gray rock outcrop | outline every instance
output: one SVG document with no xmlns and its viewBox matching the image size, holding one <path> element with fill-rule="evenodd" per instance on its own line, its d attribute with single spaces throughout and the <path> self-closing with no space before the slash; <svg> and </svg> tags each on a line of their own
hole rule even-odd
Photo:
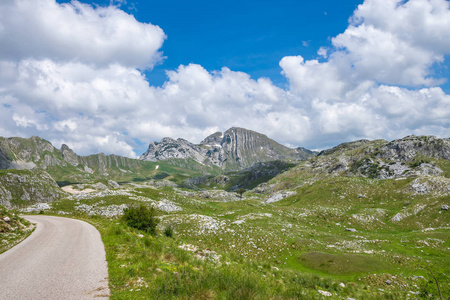
<svg viewBox="0 0 450 300">
<path fill-rule="evenodd" d="M 142 160 L 155 161 L 173 158 L 192 159 L 200 163 L 218 166 L 226 170 L 242 170 L 256 163 L 261 162 L 288 159 L 305 159 L 316 155 L 312 151 L 302 148 L 291 149 L 280 144 L 262 134 L 250 130 L 234 127 L 222 133 L 217 132 L 205 138 L 200 144 L 196 145 L 183 139 L 164 138 L 159 142 L 151 142 L 147 151 L 139 158 Z"/>
<path fill-rule="evenodd" d="M 12 207 L 19 203 L 23 204 L 24 202 L 29 204 L 49 202 L 57 200 L 67 195 L 61 190 L 51 176 L 44 171 L 40 170 L 12 170 L 1 175 L 0 176 L 0 204 L 6 207 Z"/>
<path fill-rule="evenodd" d="M 68 163 L 74 166 L 77 166 L 79 163 L 79 159 L 78 157 L 73 150 L 69 148 L 66 144 L 62 144 L 61 149 L 60 149 L 63 159 Z"/>
<path fill-rule="evenodd" d="M 268 198 L 264 203 L 268 204 L 271 203 L 277 202 L 283 200 L 283 199 L 296 194 L 296 192 L 292 191 L 286 191 L 288 192 L 277 193 Z"/>
</svg>

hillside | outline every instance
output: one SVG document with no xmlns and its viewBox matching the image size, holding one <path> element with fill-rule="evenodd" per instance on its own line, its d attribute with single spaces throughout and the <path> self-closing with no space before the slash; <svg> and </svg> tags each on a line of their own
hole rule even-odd
<svg viewBox="0 0 450 300">
<path fill-rule="evenodd" d="M 161 179 L 165 178 L 177 181 L 182 180 L 191 176 L 199 176 L 205 173 L 218 173 L 213 167 L 203 165 L 194 161 L 176 161 L 171 160 L 157 163 L 153 162 L 143 161 L 115 155 L 106 155 L 102 153 L 86 156 L 79 156 L 66 145 L 62 145 L 61 149 L 57 149 L 49 142 L 39 137 L 33 137 L 27 139 L 14 137 L 8 138 L 0 137 L 0 169 L 35 169 L 44 170 L 49 174 L 61 185 L 99 180 L 133 181 L 146 180 L 157 178 Z"/>
<path fill-rule="evenodd" d="M 355 176 L 376 179 L 429 178 L 439 180 L 439 178 L 450 178 L 450 139 L 441 139 L 431 136 L 410 136 L 389 142 L 382 140 L 369 141 L 364 140 L 341 144 L 331 149 L 322 152 L 310 160 L 300 163 L 295 167 L 275 178 L 272 183 L 276 188 L 281 190 L 303 185 L 309 182 L 313 182 L 323 178 L 341 176 L 350 177 Z"/>
<path fill-rule="evenodd" d="M 7 209 L 0 204 L 0 254 L 5 251 L 17 244 L 27 237 L 35 229 L 35 225 L 20 217 L 17 212 Z"/>
<path fill-rule="evenodd" d="M 292 160 L 260 162 L 242 170 L 226 172 L 216 175 L 178 177 L 178 184 L 165 180 L 143 180 L 118 185 L 108 182 L 109 187 L 98 190 L 92 181 L 72 186 L 76 193 L 28 210 L 54 215 L 61 215 L 84 219 L 96 225 L 102 234 L 108 259 L 112 297 L 128 299 L 171 298 L 222 299 L 323 299 L 428 299 L 438 295 L 435 279 L 439 281 L 441 294 L 450 295 L 448 266 L 450 262 L 450 211 L 450 140 L 427 136 L 409 136 L 395 141 L 364 140 L 341 144 L 305 161 Z M 159 222 L 157 237 L 129 227 L 119 218 L 127 208 L 140 205 L 154 208 Z M 23 189 L 30 195 L 32 186 L 48 188 L 34 181 L 35 172 L 41 172 L 39 177 L 51 179 L 42 169 L 28 170 L 3 170 L 3 178 L 27 178 L 13 183 L 9 190 L 16 188 L 16 198 L 9 203 L 25 204 Z M 102 171 L 106 181 L 114 166 L 127 163 L 116 156 L 96 156 L 79 158 L 64 148 L 65 163 L 95 166 L 94 173 Z M 191 165 L 197 162 L 192 157 L 144 163 L 158 164 L 158 179 L 169 179 L 175 176 L 160 170 L 168 161 Z M 52 160 L 41 156 L 34 162 L 38 166 Z M 241 196 L 237 191 L 242 188 L 247 190 Z M 205 142 L 212 144 L 218 135 Z M 58 189 L 53 182 L 49 190 Z"/>
<path fill-rule="evenodd" d="M 240 189 L 251 190 L 260 184 L 268 181 L 276 176 L 285 172 L 296 165 L 295 163 L 284 161 L 270 161 L 268 162 L 260 162 L 255 164 L 250 167 L 240 171 L 228 172 L 218 175 L 207 175 L 200 177 L 189 178 L 182 182 L 182 186 L 194 189 L 207 189 L 216 188 L 234 192 Z"/>
<path fill-rule="evenodd" d="M 55 181 L 47 172 L 40 170 L 0 170 L 0 205 L 7 207 L 22 207 L 38 203 L 42 203 L 54 201 L 66 196 L 68 195 L 60 189 Z"/>
<path fill-rule="evenodd" d="M 101 230 L 109 263 L 112 296 L 119 298 L 147 299 L 179 298 L 218 299 L 324 299 L 433 299 L 437 299 L 438 292 L 435 279 L 439 281 L 441 293 L 445 296 L 450 294 L 448 266 L 450 262 L 450 217 L 449 213 L 450 179 L 449 140 L 427 136 L 409 137 L 389 142 L 383 140 L 369 141 L 365 140 L 341 144 L 314 157 L 296 164 L 281 161 L 257 164 L 244 170 L 189 179 L 181 187 L 165 181 L 144 181 L 127 184 L 105 191 L 79 194 L 51 203 L 44 213 L 88 219 Z M 118 218 L 126 208 L 140 205 L 154 207 L 159 223 L 157 236 L 131 228 Z M 242 196 L 233 191 L 240 187 L 248 189 Z M 170 227 L 172 231 L 171 237 L 162 234 Z"/>
<path fill-rule="evenodd" d="M 312 151 L 302 148 L 291 149 L 280 144 L 262 134 L 246 129 L 233 127 L 223 133 L 219 132 L 213 134 L 205 138 L 200 144 L 196 145 L 183 139 L 164 138 L 159 142 L 154 142 L 150 143 L 148 150 L 139 158 L 147 161 L 157 161 L 166 160 L 172 158 L 180 158 L 185 159 L 190 158 L 200 163 L 210 165 L 217 166 L 227 171 L 234 171 L 246 169 L 256 163 L 263 162 L 288 159 L 304 160 L 315 155 Z"/>
</svg>

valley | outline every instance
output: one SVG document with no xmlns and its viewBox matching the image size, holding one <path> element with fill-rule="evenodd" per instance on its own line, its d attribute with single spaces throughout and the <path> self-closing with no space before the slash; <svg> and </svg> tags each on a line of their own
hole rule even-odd
<svg viewBox="0 0 450 300">
<path fill-rule="evenodd" d="M 36 165 L 29 170 L 4 169 L 0 175 L 3 206 L 26 213 L 63 216 L 85 220 L 100 230 L 106 251 L 112 299 L 425 299 L 439 299 L 439 292 L 445 298 L 450 297 L 450 214 L 450 141 L 429 136 L 409 136 L 392 142 L 362 140 L 339 145 L 334 148 L 304 157 L 288 155 L 272 161 L 270 157 L 255 155 L 251 165 L 239 163 L 251 152 L 235 151 L 234 163 L 207 163 L 192 156 L 176 157 L 184 146 L 159 155 L 165 159 L 152 161 L 128 159 L 102 155 L 86 157 L 75 156 L 68 163 L 67 149 L 41 150 L 34 146 L 17 146 L 8 152 L 2 147 L 3 156 L 16 159 L 6 159 L 2 165 Z M 120 217 L 127 208 L 141 205 L 154 208 L 158 222 L 157 236 L 127 226 Z M 23 153 L 31 153 L 40 159 L 28 159 Z M 262 147 L 256 143 L 251 149 Z M 272 144 L 263 139 L 262 144 Z M 49 190 L 55 198 L 48 197 Z"/>
</svg>

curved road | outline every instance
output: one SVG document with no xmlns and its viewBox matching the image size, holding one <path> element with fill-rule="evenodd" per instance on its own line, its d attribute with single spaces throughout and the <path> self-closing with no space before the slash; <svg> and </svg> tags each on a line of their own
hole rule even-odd
<svg viewBox="0 0 450 300">
<path fill-rule="evenodd" d="M 92 299 L 108 299 L 109 295 L 107 266 L 104 247 L 99 232 L 91 225 L 83 221 L 59 217 L 43 216 L 24 216 L 28 220 L 37 224 L 35 231 L 24 241 L 0 255 L 0 299 Z"/>
</svg>

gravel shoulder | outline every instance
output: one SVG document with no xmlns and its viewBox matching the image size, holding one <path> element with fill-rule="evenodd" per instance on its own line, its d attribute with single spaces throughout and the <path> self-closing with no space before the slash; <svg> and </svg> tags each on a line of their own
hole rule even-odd
<svg viewBox="0 0 450 300">
<path fill-rule="evenodd" d="M 25 240 L 11 249 L 0 255 L 0 299 L 109 299 L 108 272 L 104 247 L 99 232 L 91 225 L 83 221 L 65 218 L 48 216 L 24 216 L 28 220 L 37 224 L 36 230 Z"/>
</svg>

